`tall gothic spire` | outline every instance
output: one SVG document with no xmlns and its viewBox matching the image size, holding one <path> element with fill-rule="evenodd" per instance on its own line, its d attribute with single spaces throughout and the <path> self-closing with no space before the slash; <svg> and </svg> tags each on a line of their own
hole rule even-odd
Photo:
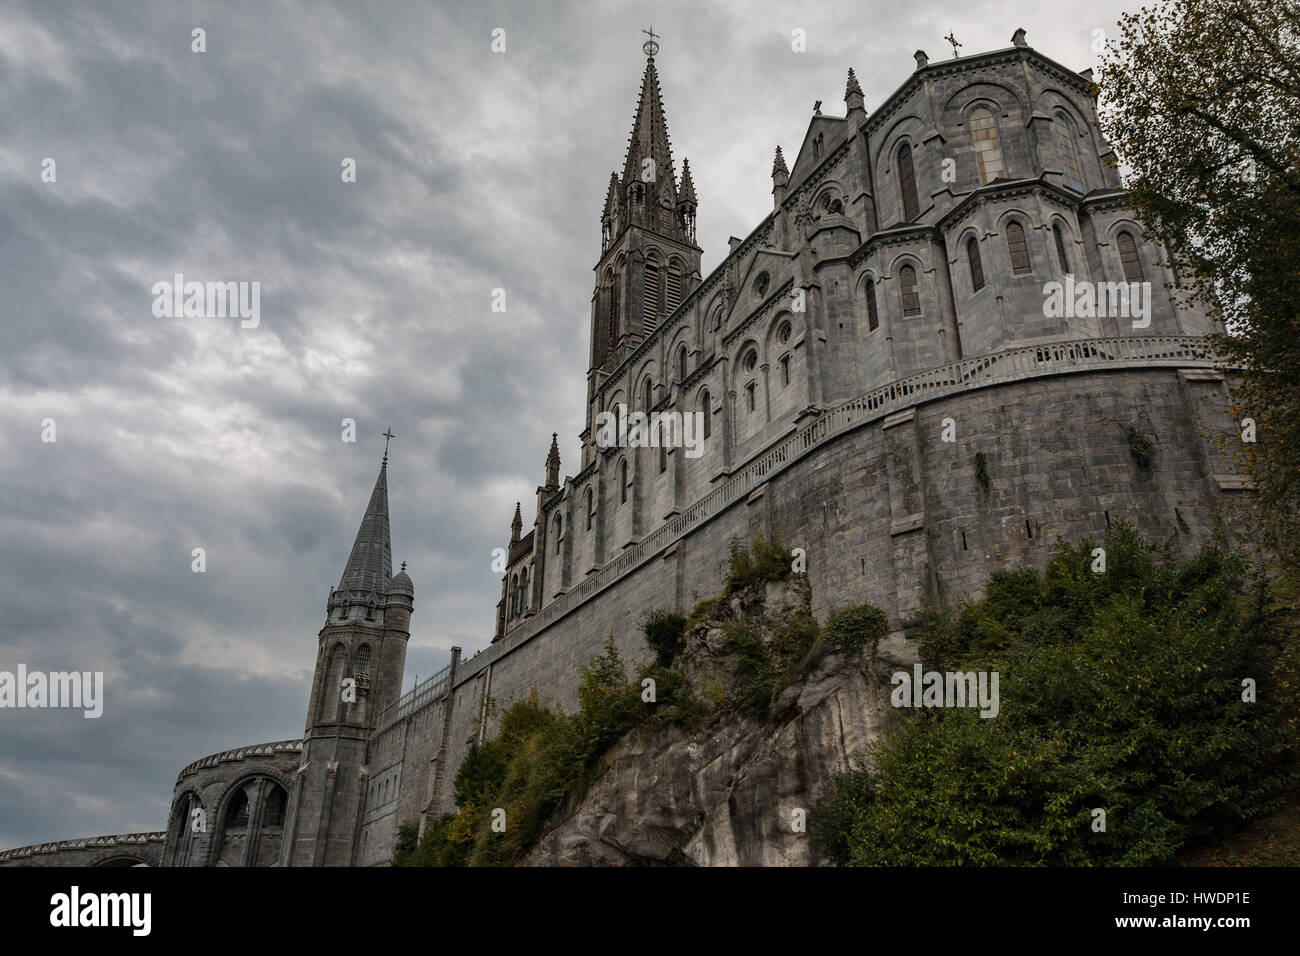
<svg viewBox="0 0 1300 956">
<path fill-rule="evenodd" d="M 654 164 L 654 181 L 674 180 L 674 169 L 657 73 L 653 56 L 647 59 L 621 181 L 625 184 L 642 179 L 645 159 L 652 159 Z"/>
<path fill-rule="evenodd" d="M 391 547 L 386 476 L 387 458 L 386 454 L 339 585 L 339 591 L 361 591 L 383 593 L 387 591 L 392 575 Z"/>
</svg>

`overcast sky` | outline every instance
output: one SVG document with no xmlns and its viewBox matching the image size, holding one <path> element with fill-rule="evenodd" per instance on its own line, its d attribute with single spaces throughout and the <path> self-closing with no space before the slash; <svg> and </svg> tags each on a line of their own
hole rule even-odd
<svg viewBox="0 0 1300 956">
<path fill-rule="evenodd" d="M 446 665 L 453 643 L 470 655 L 490 642 L 499 585 L 490 550 L 505 543 L 516 499 L 529 523 L 552 431 L 558 431 L 564 474 L 575 472 L 585 393 L 592 269 L 599 252 L 599 217 L 611 170 L 621 169 L 644 63 L 641 31 L 652 21 L 662 46 L 657 60 L 675 161 L 692 160 L 705 273 L 771 209 L 771 154 L 780 142 L 792 166 L 815 100 L 842 116 L 846 70 L 855 67 L 871 110 L 910 76 L 916 48 L 945 59 L 951 29 L 968 54 L 1006 47 L 1018 26 L 1036 49 L 1078 71 L 1094 64 L 1093 30 L 1112 28 L 1125 4 L 1058 2 L 896 2 L 430 3 L 31 2 L 0 6 L 0 670 L 105 671 L 104 716 L 92 721 L 77 711 L 0 710 L 0 846 L 163 828 L 176 773 L 190 761 L 225 748 L 301 736 L 324 600 L 339 578 L 378 469 L 386 427 L 394 429 L 389 478 L 394 566 L 405 560 L 417 590 L 406 682 Z M 152 287 L 179 272 L 188 279 L 261 282 L 260 320 L 154 317 Z M 341 441 L 341 419 L 356 419 L 358 442 Z M 342 183 L 341 162 L 356 159 L 357 182 Z M 506 313 L 490 311 L 494 288 L 506 289 Z M 193 28 L 206 30 L 206 53 L 191 52 Z M 206 549 L 206 573 L 191 571 L 193 548 Z M 807 52 L 791 51 L 793 29 L 806 30 Z M 506 52 L 489 48 L 496 27 L 505 29 Z M 43 420 L 55 420 L 55 442 L 42 441 Z M 55 182 L 41 181 L 45 159 L 54 159 Z"/>
</svg>

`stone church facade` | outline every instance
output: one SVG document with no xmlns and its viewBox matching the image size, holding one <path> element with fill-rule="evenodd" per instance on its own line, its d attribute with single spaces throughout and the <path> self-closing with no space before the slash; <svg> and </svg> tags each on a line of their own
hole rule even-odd
<svg viewBox="0 0 1300 956">
<path fill-rule="evenodd" d="M 773 210 L 705 277 L 695 236 L 698 198 L 687 161 L 677 175 L 654 55 L 647 60 L 624 164 L 608 178 L 591 306 L 587 402 L 578 472 L 564 478 L 554 435 L 526 535 L 521 505 L 513 516 L 492 644 L 400 694 L 415 589 L 404 570 L 392 575 L 386 455 L 343 575 L 325 610 L 304 737 L 213 754 L 180 772 L 161 853 L 163 865 L 381 865 L 389 862 L 400 823 L 420 823 L 452 808 L 451 780 L 469 746 L 493 734 L 493 702 L 525 697 L 534 687 L 544 703 L 571 710 L 581 669 L 611 634 L 627 659 L 646 658 L 637 625 L 649 608 L 686 610 L 721 586 L 730 541 L 775 534 L 805 552 L 815 614 L 870 600 L 903 629 L 928 591 L 954 601 L 970 596 L 998 569 L 1046 562 L 1057 539 L 1097 535 L 1122 517 L 1153 538 L 1177 533 L 1192 548 L 1221 506 L 1248 485 L 1212 436 L 1236 434 L 1227 412 L 1228 380 L 1200 343 L 1217 323 L 1184 301 L 1159 249 L 1143 239 L 1097 128 L 1092 80 L 1041 55 L 1017 31 L 1006 49 L 932 63 L 918 50 L 915 72 L 873 111 L 849 69 L 842 116 L 814 115 L 791 162 L 777 147 L 772 173 Z M 648 447 L 605 446 L 600 415 L 700 415 L 702 454 L 653 437 Z M 1150 283 L 1146 315 L 1045 310 L 1046 285 Z M 1140 466 L 1129 451 L 1133 432 L 1154 443 L 1153 460 Z"/>
</svg>

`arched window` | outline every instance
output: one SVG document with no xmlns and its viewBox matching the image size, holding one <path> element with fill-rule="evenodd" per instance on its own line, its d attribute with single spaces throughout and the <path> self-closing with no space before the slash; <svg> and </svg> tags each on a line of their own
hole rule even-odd
<svg viewBox="0 0 1300 956">
<path fill-rule="evenodd" d="M 700 410 L 703 414 L 703 438 L 706 439 L 710 437 L 711 431 L 711 415 L 710 396 L 708 391 L 704 390 L 701 394 L 700 399 Z"/>
<path fill-rule="evenodd" d="M 355 653 L 353 667 L 353 676 L 357 679 L 358 691 L 353 707 L 356 722 L 364 722 L 367 702 L 371 659 L 372 652 L 369 644 L 362 644 Z"/>
<path fill-rule="evenodd" d="M 970 127 L 981 184 L 987 184 L 1004 174 L 1004 166 L 995 117 L 988 109 L 980 108 L 972 112 L 970 118 Z"/>
<path fill-rule="evenodd" d="M 777 336 L 778 344 L 783 345 L 789 341 L 792 333 L 792 328 L 790 322 L 784 321 L 778 329 Z"/>
<path fill-rule="evenodd" d="M 264 800 L 264 808 L 262 820 L 262 827 L 277 827 L 284 826 L 288 795 L 284 788 L 272 783 L 268 785 Z"/>
<path fill-rule="evenodd" d="M 607 349 L 615 346 L 617 333 L 617 285 L 612 269 L 607 269 L 605 276 L 605 303 L 606 307 L 605 324 L 605 345 Z"/>
<path fill-rule="evenodd" d="M 782 387 L 790 385 L 790 357 L 788 354 L 781 357 L 779 361 L 781 368 Z"/>
<path fill-rule="evenodd" d="M 1073 188 L 1081 192 L 1084 190 L 1083 180 L 1074 124 L 1070 120 L 1062 111 L 1057 111 L 1054 118 L 1058 147 L 1064 167 L 1066 181 Z"/>
<path fill-rule="evenodd" d="M 1117 236 L 1117 243 L 1123 266 L 1126 281 L 1133 283 L 1144 281 L 1144 275 L 1136 243 L 1132 235 L 1126 231 L 1120 231 Z"/>
<path fill-rule="evenodd" d="M 968 240 L 966 247 L 973 291 L 978 291 L 984 287 L 985 283 L 978 241 L 974 236 Z"/>
<path fill-rule="evenodd" d="M 667 449 L 662 432 L 662 428 L 660 429 L 659 450 L 659 471 L 661 474 L 666 472 L 667 464 Z"/>
<path fill-rule="evenodd" d="M 342 643 L 337 643 L 330 651 L 320 691 L 319 710 L 321 720 L 330 721 L 337 719 L 342 690 L 342 681 L 346 658 L 346 653 Z"/>
<path fill-rule="evenodd" d="M 586 530 L 591 531 L 593 526 L 594 510 L 594 496 L 592 488 L 588 488 L 586 492 Z"/>
<path fill-rule="evenodd" d="M 619 474 L 620 478 L 620 503 L 626 503 L 628 492 L 628 468 L 627 461 L 623 460 L 620 464 Z"/>
<path fill-rule="evenodd" d="M 518 615 L 519 581 L 517 573 L 511 577 L 509 588 L 508 603 L 508 616 L 512 618 Z"/>
<path fill-rule="evenodd" d="M 1010 222 L 1006 228 L 1007 242 L 1014 274 L 1023 274 L 1031 271 L 1031 264 L 1027 248 L 1023 227 L 1018 222 Z"/>
<path fill-rule="evenodd" d="M 657 254 L 653 250 L 647 255 L 644 268 L 643 302 L 643 331 L 647 335 L 655 328 L 660 312 L 660 277 L 661 269 Z"/>
<path fill-rule="evenodd" d="M 911 222 L 919 216 L 919 206 L 912 155 L 911 146 L 905 143 L 897 151 L 897 160 L 898 176 L 905 222 Z"/>
<path fill-rule="evenodd" d="M 749 382 L 745 387 L 747 398 L 747 403 L 748 411 L 753 412 L 756 410 L 756 382 Z"/>
<path fill-rule="evenodd" d="M 649 413 L 653 403 L 653 389 L 652 380 L 647 377 L 643 384 L 643 412 Z"/>
<path fill-rule="evenodd" d="M 872 279 L 868 278 L 865 284 L 865 292 L 866 304 L 869 322 L 869 331 L 873 331 L 877 329 L 879 325 L 879 321 L 874 282 Z"/>
<path fill-rule="evenodd" d="M 899 271 L 899 277 L 902 299 L 903 315 L 908 316 L 919 315 L 921 311 L 916 273 L 914 268 L 910 265 L 903 265 Z"/>
<path fill-rule="evenodd" d="M 518 613 L 522 615 L 527 612 L 529 605 L 528 580 L 528 571 L 525 567 L 521 572 L 520 578 L 519 609 Z"/>
<path fill-rule="evenodd" d="M 554 519 L 555 549 L 556 554 L 559 554 L 561 549 L 562 525 L 562 517 L 557 514 Z"/>
<path fill-rule="evenodd" d="M 223 820 L 223 831 L 238 830 L 244 829 L 248 826 L 250 813 L 250 801 L 248 793 L 249 786 L 245 785 L 241 787 L 228 804 Z"/>
<path fill-rule="evenodd" d="M 687 376 L 688 354 L 686 345 L 682 344 L 678 352 L 678 378 L 679 382 L 684 381 Z"/>
<path fill-rule="evenodd" d="M 1063 273 L 1070 274 L 1071 270 L 1066 250 L 1064 236 L 1061 228 L 1059 224 L 1054 224 L 1053 229 L 1055 245 L 1059 264 Z"/>
<path fill-rule="evenodd" d="M 669 268 L 665 275 L 665 302 L 664 315 L 672 314 L 680 305 L 682 292 L 683 266 L 679 259 L 674 258 L 670 263 Z"/>
</svg>

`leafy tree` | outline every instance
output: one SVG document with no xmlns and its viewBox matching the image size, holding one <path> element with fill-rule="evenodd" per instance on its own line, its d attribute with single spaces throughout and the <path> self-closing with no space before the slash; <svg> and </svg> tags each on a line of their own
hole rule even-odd
<svg viewBox="0 0 1300 956">
<path fill-rule="evenodd" d="M 1214 337 L 1214 347 L 1233 365 L 1244 369 L 1244 381 L 1236 394 L 1238 418 L 1249 417 L 1256 421 L 1256 442 L 1240 444 L 1239 452 L 1255 482 L 1263 543 L 1294 569 L 1300 554 L 1300 258 L 1300 0 L 1164 0 L 1119 20 L 1120 36 L 1107 46 L 1100 77 L 1101 127 L 1128 171 L 1130 198 L 1148 234 L 1168 248 L 1174 273 L 1191 286 L 1196 297 L 1224 320 L 1227 334 Z"/>
<path fill-rule="evenodd" d="M 1149 547 L 1123 522 L 1107 534 L 1107 571 L 1092 572 L 1092 542 L 1060 546 L 1045 572 L 1025 570 L 997 574 L 981 600 L 957 611 L 927 612 L 923 648 L 928 667 L 942 671 L 988 671 L 1000 674 L 998 716 L 984 719 L 976 708 L 926 708 L 911 714 L 873 750 L 874 768 L 859 767 L 841 778 L 810 816 L 810 831 L 827 860 L 864 865 L 1158 865 L 1170 862 L 1177 851 L 1272 809 L 1293 773 L 1287 720 L 1295 721 L 1294 661 L 1280 669 L 1295 621 L 1275 607 L 1243 556 L 1212 540 L 1185 562 L 1166 547 Z M 1257 700 L 1243 700 L 1242 680 L 1256 680 Z M 1097 809 L 1106 812 L 1105 831 L 1094 828 Z"/>
</svg>

